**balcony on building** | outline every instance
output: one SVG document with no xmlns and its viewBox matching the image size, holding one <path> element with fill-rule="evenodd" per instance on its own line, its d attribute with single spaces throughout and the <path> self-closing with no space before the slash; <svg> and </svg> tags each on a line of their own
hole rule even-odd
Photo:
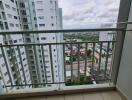
<svg viewBox="0 0 132 100">
<path fill-rule="evenodd" d="M 5 44 L 1 44 L 0 47 L 5 63 L 6 58 L 4 50 L 11 51 L 13 52 L 7 52 L 12 59 L 13 56 L 13 60 L 10 60 L 13 62 L 12 67 L 13 72 L 18 72 L 14 74 L 14 78 L 15 82 L 11 84 L 6 84 L 1 84 L 4 83 L 1 73 L 0 76 L 0 100 L 8 100 L 6 99 L 13 100 L 132 100 L 132 77 L 131 79 L 132 73 L 132 60 L 131 62 L 132 56 L 132 23 L 132 8 L 131 1 L 127 0 L 121 0 L 120 8 L 119 13 L 118 19 L 117 28 L 111 28 L 89 29 L 77 29 L 55 30 L 33 31 L 13 31 L 15 32 L 8 31 L 0 32 L 0 35 L 6 35 L 6 36 L 22 34 L 22 35 L 31 34 L 62 34 L 70 39 L 64 39 L 63 41 L 55 43 L 37 43 L 15 44 L 11 44 L 7 43 Z M 43 55 L 39 56 L 40 55 L 30 56 L 27 60 L 31 61 L 30 65 L 32 69 L 33 78 L 32 83 L 22 82 L 21 81 L 19 74 L 21 75 L 17 67 L 19 64 L 16 63 L 16 56 L 11 54 L 17 49 L 20 60 L 20 65 L 22 64 L 21 61 L 26 60 L 22 58 L 20 52 L 20 48 L 27 48 L 32 51 L 28 51 L 25 53 L 34 53 L 35 47 L 39 47 L 39 51 Z M 63 51 L 58 53 L 62 54 L 63 65 L 63 72 L 59 70 L 58 74 L 63 76 L 55 76 L 54 73 L 54 62 L 53 64 L 54 59 L 52 59 L 53 53 L 57 50 L 52 50 L 52 46 L 58 46 L 59 47 Z M 41 58 L 41 61 L 37 63 L 43 63 L 43 69 L 42 73 L 47 73 L 46 74 L 42 76 L 46 78 L 42 82 L 38 82 L 38 77 L 34 74 L 39 74 L 35 66 L 36 62 L 30 59 L 36 59 L 37 57 Z M 108 33 L 112 36 L 112 40 L 108 40 L 104 41 L 99 40 L 99 35 L 101 32 Z M 79 39 L 72 38 L 77 36 L 79 34 L 81 34 L 77 37 L 85 36 L 81 42 Z M 51 70 L 45 70 L 50 66 L 46 66 L 45 63 L 50 63 Z M 91 34 L 95 37 L 88 39 L 87 36 L 90 36 Z M 55 77 L 59 77 L 59 79 L 61 80 L 55 80 Z M 25 70 L 21 69 L 23 73 L 22 75 L 24 76 L 24 71 Z M 64 77 L 63 82 L 60 77 Z M 51 71 L 51 75 L 47 74 L 50 73 L 47 71 Z M 30 39 L 24 41 L 30 42 Z M 45 59 L 48 56 L 50 60 Z M 126 6 L 123 5 L 125 1 Z M 43 54 L 47 52 L 50 54 Z M 9 75 L 6 72 L 5 75 Z M 9 80 L 9 83 L 13 80 Z M 44 40 L 47 38 L 43 38 Z"/>
</svg>

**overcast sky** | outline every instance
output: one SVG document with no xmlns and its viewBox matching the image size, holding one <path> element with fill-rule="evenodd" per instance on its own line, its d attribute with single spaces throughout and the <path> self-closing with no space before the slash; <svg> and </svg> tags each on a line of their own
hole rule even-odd
<svg viewBox="0 0 132 100">
<path fill-rule="evenodd" d="M 101 24 L 107 22 L 115 22 L 117 21 L 119 6 L 120 0 L 58 0 L 59 2 L 59 6 L 62 8 L 63 12 L 63 27 L 66 28 L 91 28 L 100 27 Z"/>
</svg>

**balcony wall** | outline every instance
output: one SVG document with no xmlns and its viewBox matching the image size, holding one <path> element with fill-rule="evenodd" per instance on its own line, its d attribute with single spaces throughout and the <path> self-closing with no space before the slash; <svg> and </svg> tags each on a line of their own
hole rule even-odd
<svg viewBox="0 0 132 100">
<path fill-rule="evenodd" d="M 120 64 L 119 72 L 117 82 L 117 87 L 121 92 L 125 94 L 125 96 L 129 99 L 127 100 L 132 100 L 132 32 L 128 31 L 130 32 L 126 32 L 125 40 L 124 41 L 124 45 L 123 49 L 122 56 Z M 128 20 L 129 22 L 132 21 L 132 5 L 131 3 L 131 7 L 129 15 L 129 20 Z M 127 27 L 127 29 L 132 29 L 132 25 L 129 24 Z"/>
</svg>

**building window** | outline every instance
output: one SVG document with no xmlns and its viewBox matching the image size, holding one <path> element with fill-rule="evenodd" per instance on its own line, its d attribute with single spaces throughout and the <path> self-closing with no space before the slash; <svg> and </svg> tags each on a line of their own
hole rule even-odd
<svg viewBox="0 0 132 100">
<path fill-rule="evenodd" d="M 40 60 L 40 63 L 42 63 L 42 60 Z"/>
<path fill-rule="evenodd" d="M 37 37 L 37 40 L 39 40 L 39 37 Z"/>
<path fill-rule="evenodd" d="M 37 1 L 37 4 L 42 4 L 44 2 L 42 1 Z"/>
<path fill-rule="evenodd" d="M 45 16 L 39 16 L 38 19 L 40 19 L 40 20 L 45 18 L 43 17 Z"/>
<path fill-rule="evenodd" d="M 49 61 L 45 61 L 45 63 L 49 63 Z"/>
<path fill-rule="evenodd" d="M 32 3 L 33 7 L 35 5 L 33 1 Z"/>
<path fill-rule="evenodd" d="M 10 1 L 14 3 L 14 0 L 12 0 Z"/>
<path fill-rule="evenodd" d="M 39 55 L 40 58 L 43 56 Z"/>
<path fill-rule="evenodd" d="M 32 69 L 35 69 L 35 66 L 31 66 Z"/>
<path fill-rule="evenodd" d="M 17 40 L 14 40 L 14 43 L 17 43 Z"/>
<path fill-rule="evenodd" d="M 8 80 L 7 83 L 8 85 L 10 82 L 10 80 Z"/>
<path fill-rule="evenodd" d="M 7 22 L 4 22 L 6 30 L 7 29 L 8 31 L 9 28 Z"/>
<path fill-rule="evenodd" d="M 34 61 L 31 61 L 31 64 L 34 64 Z"/>
<path fill-rule="evenodd" d="M 20 7 L 25 8 L 25 4 L 24 3 L 20 3 Z"/>
<path fill-rule="evenodd" d="M 5 65 L 5 63 L 3 63 L 2 66 L 3 68 Z"/>
<path fill-rule="evenodd" d="M 19 27 L 19 24 L 16 24 L 16 27 Z"/>
<path fill-rule="evenodd" d="M 3 23 L 4 22 L 0 21 L 0 29 L 3 30 L 4 28 Z"/>
<path fill-rule="evenodd" d="M 12 7 L 13 10 L 16 11 L 16 8 Z"/>
<path fill-rule="evenodd" d="M 42 12 L 44 10 L 42 9 L 37 9 L 38 12 Z"/>
<path fill-rule="evenodd" d="M 33 74 L 36 74 L 36 71 L 32 71 Z"/>
<path fill-rule="evenodd" d="M 11 25 L 9 26 L 14 27 L 14 24 L 12 23 L 9 24 Z"/>
<path fill-rule="evenodd" d="M 30 56 L 30 59 L 33 59 L 33 56 Z"/>
<path fill-rule="evenodd" d="M 36 17 L 34 17 L 34 20 L 36 20 Z"/>
<path fill-rule="evenodd" d="M 54 2 L 50 0 L 50 4 L 52 4 Z"/>
<path fill-rule="evenodd" d="M 54 26 L 53 22 L 51 25 L 52 26 Z"/>
<path fill-rule="evenodd" d="M 24 25 L 24 29 L 29 29 L 28 25 Z"/>
<path fill-rule="evenodd" d="M 26 42 L 31 42 L 31 39 L 30 38 L 26 38 Z"/>
<path fill-rule="evenodd" d="M 9 9 L 10 9 L 10 6 L 7 4 L 5 4 L 5 7 Z"/>
<path fill-rule="evenodd" d="M 26 15 L 26 11 L 25 10 L 21 10 L 21 13 L 22 15 Z"/>
<path fill-rule="evenodd" d="M 46 37 L 41 37 L 41 40 L 46 40 Z"/>
<path fill-rule="evenodd" d="M 28 22 L 27 18 L 23 18 L 23 22 Z"/>
<path fill-rule="evenodd" d="M 43 66 L 40 67 L 43 68 Z"/>
<path fill-rule="evenodd" d="M 51 16 L 51 19 L 53 19 L 53 16 Z"/>
<path fill-rule="evenodd" d="M 24 57 L 23 61 L 27 60 L 25 59 Z"/>
<path fill-rule="evenodd" d="M 44 27 L 46 25 L 44 24 L 39 24 L 40 27 Z"/>
<path fill-rule="evenodd" d="M 4 57 L 2 56 L 4 55 L 0 54 L 0 58 Z"/>
<path fill-rule="evenodd" d="M 36 23 L 35 25 L 36 29 L 38 26 Z"/>
<path fill-rule="evenodd" d="M 24 52 L 22 52 L 22 55 L 24 55 Z"/>
<path fill-rule="evenodd" d="M 46 57 L 48 57 L 48 55 L 43 55 Z"/>
<path fill-rule="evenodd" d="M 6 71 L 4 74 L 5 76 L 9 74 L 7 73 Z"/>
<path fill-rule="evenodd" d="M 54 53 L 56 50 L 57 49 L 54 49 Z"/>
<path fill-rule="evenodd" d="M 28 65 L 26 64 L 23 66 L 26 67 Z"/>
<path fill-rule="evenodd" d="M 8 17 L 11 18 L 12 18 L 12 15 L 11 14 L 7 14 Z"/>
<path fill-rule="evenodd" d="M 17 19 L 17 16 L 14 16 L 14 19 Z"/>
</svg>

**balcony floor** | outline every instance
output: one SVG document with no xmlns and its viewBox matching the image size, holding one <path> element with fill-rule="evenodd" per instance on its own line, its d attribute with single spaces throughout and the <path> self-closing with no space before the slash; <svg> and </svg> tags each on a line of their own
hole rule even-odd
<svg viewBox="0 0 132 100">
<path fill-rule="evenodd" d="M 52 96 L 46 96 L 42 97 L 44 96 L 36 97 L 24 98 L 10 99 L 11 100 L 123 100 L 118 93 L 119 92 L 113 91 L 109 91 L 105 92 L 100 92 L 86 93 L 75 94 L 65 95 L 60 95 L 56 96 L 58 95 Z"/>
</svg>

